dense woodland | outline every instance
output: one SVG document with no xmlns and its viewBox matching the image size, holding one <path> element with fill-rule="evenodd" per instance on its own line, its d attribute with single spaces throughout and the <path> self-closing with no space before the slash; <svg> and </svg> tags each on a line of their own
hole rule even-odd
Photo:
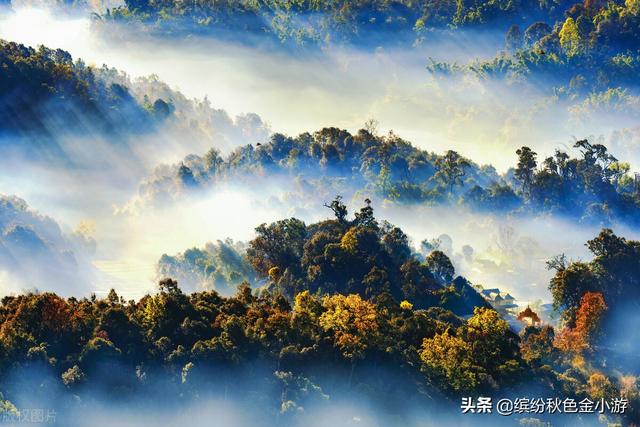
<svg viewBox="0 0 640 427">
<path fill-rule="evenodd" d="M 116 83 L 106 84 L 104 80 L 96 77 L 96 70 L 87 66 L 80 60 L 74 61 L 68 52 L 58 49 L 51 49 L 41 46 L 36 49 L 12 42 L 0 40 L 0 65 L 3 74 L 0 83 L 0 134 L 7 136 L 54 136 L 92 133 L 111 135 L 149 130 L 157 123 L 172 114 L 172 106 L 160 99 L 145 105 L 134 99 L 127 87 Z"/>
<path fill-rule="evenodd" d="M 399 36 L 404 43 L 435 29 L 458 28 L 464 27 L 481 28 L 489 25 L 499 28 L 506 24 L 526 22 L 541 18 L 554 19 L 563 15 L 564 10 L 573 3 L 565 1 L 553 2 L 519 2 L 496 0 L 477 2 L 448 0 L 444 1 L 369 0 L 361 1 L 294 1 L 288 0 L 266 1 L 217 1 L 190 3 L 172 1 L 126 0 L 124 6 L 107 11 L 101 19 L 129 22 L 139 22 L 162 29 L 165 34 L 199 33 L 232 34 L 241 38 L 246 34 L 302 44 L 336 41 L 369 45 L 374 42 L 383 44 L 395 42 Z"/>
<path fill-rule="evenodd" d="M 505 50 L 489 61 L 477 61 L 464 66 L 432 62 L 428 69 L 437 74 L 449 74 L 465 71 L 486 79 L 508 79 L 513 82 L 550 83 L 555 86 L 553 95 L 561 99 L 572 99 L 586 95 L 583 102 L 588 106 L 610 105 L 622 109 L 632 93 L 637 93 L 637 79 L 640 63 L 640 3 L 634 0 L 605 2 L 593 1 L 572 4 L 559 20 L 545 19 L 530 23 L 526 26 L 515 23 L 506 31 Z"/>
<path fill-rule="evenodd" d="M 460 397 L 483 395 L 607 399 L 628 398 L 631 406 L 623 417 L 608 416 L 605 423 L 640 424 L 638 333 L 627 326 L 637 323 L 640 300 L 640 243 L 617 236 L 609 227 L 587 243 L 592 260 L 571 260 L 560 254 L 547 262 L 554 275 L 548 286 L 560 321 L 555 325 L 523 325 L 517 333 L 454 268 L 446 254 L 436 249 L 416 255 L 402 229 L 375 217 L 370 199 L 351 215 L 340 196 L 325 204 L 332 217 L 310 225 L 294 217 L 259 225 L 247 245 L 227 240 L 160 259 L 158 292 L 127 302 L 113 290 L 104 298 L 64 298 L 52 293 L 33 292 L 3 297 L 0 310 L 0 414 L 17 414 L 24 404 L 58 408 L 63 425 L 72 425 L 74 415 L 100 401 L 163 403 L 169 408 L 210 398 L 232 400 L 259 413 L 266 425 L 293 425 L 306 411 L 351 399 L 370 402 L 396 425 L 406 424 L 412 410 L 459 412 Z M 251 182 L 265 176 L 299 183 L 306 193 L 318 195 L 335 188 L 399 203 L 444 204 L 499 214 L 563 216 L 587 225 L 639 224 L 640 188 L 628 165 L 602 145 L 589 140 L 574 140 L 572 152 L 537 153 L 525 145 L 514 152 L 514 166 L 503 175 L 452 150 L 439 154 L 420 149 L 395 134 L 379 135 L 373 123 L 354 134 L 334 127 L 292 137 L 277 133 L 265 138 L 266 127 L 257 116 L 247 116 L 250 139 L 224 156 L 215 148 L 159 170 L 139 187 L 144 202 L 163 203 L 229 183 Z M 124 5 L 96 17 L 97 21 L 147 26 L 164 34 L 245 34 L 298 44 L 344 41 L 359 44 L 375 43 L 390 34 L 412 43 L 434 32 L 505 30 L 506 48 L 493 60 L 465 65 L 431 62 L 430 71 L 441 75 L 471 73 L 486 79 L 505 78 L 520 83 L 551 76 L 556 98 L 584 96 L 587 105 L 626 99 L 633 92 L 638 69 L 640 8 L 636 0 L 609 3 L 420 1 L 232 1 L 188 2 L 127 0 Z M 208 104 L 188 101 L 152 77 L 133 87 L 127 76 L 108 68 L 89 67 L 66 52 L 0 41 L 0 133 L 46 144 L 61 134 L 137 135 L 173 120 L 181 120 L 185 128 L 199 128 L 216 116 L 233 128 L 236 124 Z M 54 221 L 29 213 L 22 199 L 2 197 L 1 205 L 0 263 L 16 264 L 14 256 L 55 258 L 63 266 L 76 265 L 74 250 L 95 243 L 81 235 L 67 239 Z M 541 425 L 559 420 L 542 417 L 539 421 L 523 415 L 502 422 Z M 204 276 L 214 285 L 210 289 L 188 292 Z M 591 424 L 595 418 L 572 416 L 570 423 Z M 42 280 L 62 280 L 44 271 Z"/>
<path fill-rule="evenodd" d="M 313 188 L 346 188 L 365 191 L 398 203 L 459 204 L 476 210 L 524 215 L 545 213 L 571 217 L 585 223 L 606 224 L 618 221 L 634 224 L 639 220 L 638 211 L 640 200 L 638 184 L 630 173 L 630 165 L 615 158 L 604 145 L 582 140 L 574 142 L 575 156 L 560 150 L 544 158 L 527 147 L 522 147 L 514 153 L 515 166 L 502 176 L 490 165 L 481 166 L 452 150 L 440 155 L 417 148 L 393 133 L 383 137 L 364 129 L 353 135 L 347 131 L 335 128 L 326 128 L 312 134 L 306 133 L 293 138 L 277 133 L 265 144 L 251 144 L 240 147 L 224 158 L 215 148 L 202 156 L 191 155 L 170 169 L 163 168 L 141 185 L 140 194 L 148 200 L 162 201 L 216 186 L 226 181 L 240 181 L 259 176 L 296 178 L 311 194 L 318 191 Z"/>
<path fill-rule="evenodd" d="M 640 70 L 640 4 L 637 0 L 595 1 L 473 1 L 394 1 L 386 0 L 313 2 L 309 1 L 174 2 L 170 1 L 129 0 L 123 6 L 106 12 L 100 19 L 109 22 L 135 23 L 164 35 L 211 34 L 236 40 L 249 37 L 249 41 L 273 39 L 289 45 L 324 45 L 334 42 L 371 46 L 399 43 L 408 47 L 421 45 L 419 41 L 436 37 L 455 37 L 456 33 L 465 34 L 502 32 L 505 36 L 503 46 L 493 59 L 460 64 L 431 60 L 427 68 L 435 75 L 471 74 L 482 79 L 505 79 L 514 84 L 527 82 L 552 88 L 548 95 L 559 100 L 580 100 L 585 108 L 603 107 L 614 110 L 635 103 L 633 96 L 637 93 L 637 82 L 635 78 Z"/>
<path fill-rule="evenodd" d="M 5 399 L 1 411 L 16 411 L 27 395 L 32 402 L 55 395 L 56 407 L 74 411 L 89 406 L 97 394 L 115 401 L 158 399 L 170 405 L 210 396 L 232 398 L 250 405 L 266 419 L 285 424 L 294 421 L 305 408 L 321 408 L 346 396 L 367 399 L 381 406 L 382 412 L 400 423 L 413 405 L 432 410 L 441 404 L 455 412 L 461 396 L 522 394 L 532 389 L 540 397 L 609 398 L 622 396 L 631 400 L 631 409 L 621 421 L 638 421 L 638 363 L 623 363 L 624 357 L 636 354 L 627 340 L 611 340 L 627 310 L 637 310 L 640 280 L 640 242 L 625 240 L 606 229 L 587 244 L 595 257 L 589 262 L 571 262 L 560 256 L 548 263 L 556 271 L 550 285 L 555 305 L 564 317 L 560 326 L 525 326 L 518 336 L 466 281 L 456 275 L 447 256 L 436 250 L 423 260 L 411 254 L 402 230 L 376 219 L 368 203 L 351 217 L 339 198 L 328 204 L 335 217 L 309 226 L 294 218 L 261 225 L 246 249 L 247 259 L 264 285 L 258 288 L 242 282 L 234 296 L 223 298 L 215 290 L 184 294 L 174 279 L 161 279 L 158 291 L 137 301 L 125 301 L 113 291 L 105 298 L 63 299 L 52 293 L 5 296 L 0 307 L 0 377 Z M 265 389 L 280 391 L 261 395 Z"/>
<path fill-rule="evenodd" d="M 132 82 L 126 75 L 105 66 L 100 68 L 86 67 L 80 59 L 74 62 L 68 52 L 41 47 L 36 49 L 10 42 L 0 42 L 0 62 L 8 77 L 0 82 L 0 115 L 4 135 L 37 136 L 92 133 L 119 137 L 110 139 L 117 142 L 167 123 L 176 132 L 209 142 L 219 134 L 226 140 L 256 139 L 260 142 L 240 146 L 225 157 L 214 148 L 203 156 L 191 155 L 172 168 L 163 168 L 141 185 L 140 193 L 144 199 L 154 201 L 172 199 L 183 193 L 214 186 L 224 181 L 264 175 L 294 177 L 306 187 L 338 188 L 342 192 L 364 191 L 399 203 L 451 203 L 491 212 L 560 214 L 570 216 L 587 223 L 609 225 L 617 221 L 633 224 L 638 222 L 639 185 L 630 173 L 630 165 L 614 157 L 604 145 L 584 140 L 574 142 L 575 154 L 558 150 L 554 153 L 538 154 L 524 146 L 515 153 L 516 166 L 502 176 L 490 165 L 481 166 L 452 150 L 440 155 L 418 148 L 395 134 L 377 135 L 374 122 L 354 135 L 342 129 L 326 128 L 312 134 L 304 133 L 294 138 L 275 133 L 265 142 L 268 129 L 256 115 L 247 115 L 233 120 L 219 110 L 212 109 L 207 100 L 201 102 L 191 101 L 153 77 Z M 32 138 L 26 147 L 38 140 L 37 146 L 47 145 L 46 138 Z"/>
</svg>

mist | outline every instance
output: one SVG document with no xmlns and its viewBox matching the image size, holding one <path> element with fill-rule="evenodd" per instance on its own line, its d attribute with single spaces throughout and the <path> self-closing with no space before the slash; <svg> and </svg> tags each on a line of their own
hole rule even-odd
<svg viewBox="0 0 640 427">
<path fill-rule="evenodd" d="M 266 426 L 278 425 L 294 427 L 311 426 L 358 426 L 375 427 L 401 424 L 410 427 L 433 427 L 447 423 L 463 426 L 559 425 L 588 427 L 601 425 L 597 415 L 585 415 L 578 418 L 573 414 L 544 415 L 539 417 L 522 414 L 503 416 L 494 413 L 461 415 L 456 409 L 459 403 L 425 393 L 403 401 L 405 384 L 384 369 L 377 369 L 377 374 L 395 384 L 394 394 L 382 402 L 379 395 L 369 396 L 366 391 L 345 386 L 345 373 L 338 369 L 325 370 L 325 377 L 318 382 L 289 372 L 278 371 L 272 372 L 265 366 L 231 370 L 220 368 L 210 369 L 201 381 L 190 379 L 177 384 L 151 378 L 139 378 L 139 383 L 123 387 L 121 396 L 107 395 L 101 389 L 101 384 L 87 384 L 75 388 L 73 395 L 58 385 L 46 380 L 50 373 L 48 367 L 32 363 L 28 370 L 17 370 L 9 376 L 19 389 L 39 387 L 36 393 L 24 394 L 19 391 L 15 392 L 14 403 L 23 411 L 42 411 L 43 422 L 33 421 L 34 425 L 64 424 L 71 427 L 136 426 L 159 424 L 166 426 L 213 426 L 217 427 Z M 536 396 L 536 386 L 525 385 L 500 397 Z M 285 378 L 300 378 L 309 383 L 308 388 L 299 388 L 295 385 L 281 382 Z M 112 367 L 127 371 L 131 368 L 113 363 Z M 362 367 L 363 375 L 370 368 Z M 231 376 L 233 381 L 223 380 Z M 319 387 L 324 382 L 328 387 Z"/>
<path fill-rule="evenodd" d="M 91 288 L 101 293 L 114 286 L 129 296 L 139 296 L 153 288 L 155 264 L 162 253 L 172 254 L 219 239 L 249 240 L 256 225 L 295 215 L 308 222 L 328 216 L 322 205 L 334 196 L 329 190 L 301 200 L 295 184 L 261 179 L 260 189 L 233 185 L 161 207 L 138 206 L 134 201 L 141 182 L 160 164 L 177 162 L 188 154 L 201 154 L 211 145 L 226 153 L 238 144 L 264 141 L 271 129 L 293 135 L 331 125 L 356 131 L 367 119 L 378 119 L 381 133 L 392 130 L 418 146 L 437 152 L 452 148 L 480 163 L 490 163 L 502 171 L 514 163 L 514 149 L 526 144 L 546 154 L 569 145 L 573 137 L 605 135 L 615 155 L 621 153 L 636 166 L 637 116 L 635 110 L 593 116 L 591 107 L 557 101 L 544 90 L 530 86 L 514 88 L 506 82 L 430 75 L 425 68 L 429 58 L 463 63 L 478 58 L 487 58 L 502 48 L 502 34 L 476 34 L 470 30 L 449 38 L 434 36 L 415 48 L 390 50 L 381 47 L 361 50 L 339 46 L 311 51 L 265 51 L 263 47 L 202 38 L 182 41 L 145 34 L 129 34 L 127 29 L 91 20 L 87 17 L 60 14 L 26 5 L 18 5 L 0 17 L 0 37 L 35 46 L 41 43 L 67 50 L 91 65 L 105 64 L 127 72 L 117 80 L 131 83 L 138 98 L 147 92 L 176 97 L 178 89 L 187 98 L 206 99 L 224 118 L 211 124 L 211 129 L 221 130 L 222 137 L 184 137 L 180 126 L 166 125 L 153 134 L 133 138 L 124 149 L 114 149 L 112 142 L 92 136 L 90 150 L 82 138 L 64 138 L 61 143 L 66 157 L 74 159 L 74 167 L 47 159 L 37 161 L 19 152 L 4 158 L 0 186 L 3 193 L 21 195 L 34 208 L 51 216 L 71 230 L 84 221 L 93 224 L 96 249 L 93 264 L 111 279 L 94 281 Z M 450 252 L 459 272 L 474 282 L 504 288 L 524 300 L 548 299 L 546 259 L 561 252 L 575 259 L 586 256 L 583 243 L 597 234 L 598 229 L 547 218 L 505 218 L 446 207 L 400 207 L 374 200 L 377 216 L 404 228 L 417 248 L 423 239 L 449 235 L 453 243 Z M 257 131 L 241 132 L 243 116 L 249 111 L 258 115 Z M 150 88 L 149 82 L 164 82 L 175 92 Z M 361 195 L 351 195 L 353 209 L 361 203 Z M 630 239 L 638 235 L 632 230 L 623 230 Z"/>
<path fill-rule="evenodd" d="M 201 99 L 206 95 L 213 104 L 228 111 L 232 116 L 248 112 L 258 113 L 274 130 L 292 135 L 326 126 L 335 126 L 355 131 L 368 119 L 378 119 L 381 131 L 393 130 L 416 144 L 437 151 L 455 149 L 481 163 L 490 163 L 503 170 L 512 163 L 514 150 L 524 144 L 541 151 L 550 151 L 576 137 L 604 135 L 607 140 L 613 131 L 637 126 L 637 104 L 603 105 L 580 101 L 558 101 L 546 85 L 512 85 L 507 81 L 484 80 L 467 76 L 437 77 L 425 70 L 430 58 L 463 64 L 478 59 L 486 59 L 503 48 L 503 33 L 477 33 L 467 29 L 460 35 L 431 35 L 421 44 L 412 48 L 388 49 L 382 47 L 362 49 L 334 46 L 324 49 L 297 50 L 277 49 L 257 44 L 251 46 L 207 38 L 192 37 L 185 41 L 143 33 L 129 34 L 127 27 L 81 18 L 58 17 L 47 10 L 16 7 L 16 13 L 3 16 L 0 27 L 0 37 L 34 45 L 42 43 L 66 49 L 89 64 L 109 64 L 135 77 L 154 74 L 189 97 Z M 73 31 L 59 31 L 63 28 L 73 28 Z"/>
<path fill-rule="evenodd" d="M 409 237 L 413 248 L 419 254 L 422 240 L 439 239 L 442 243 L 439 248 L 451 258 L 458 274 L 485 288 L 498 288 L 513 295 L 521 306 L 541 300 L 546 303 L 552 300 L 547 286 L 554 272 L 547 269 L 546 262 L 556 255 L 565 254 L 569 259 L 578 260 L 591 258 L 585 242 L 595 237 L 600 231 L 600 226 L 581 224 L 569 219 L 547 217 L 513 216 L 476 212 L 457 206 L 406 206 L 390 203 L 350 188 L 341 188 L 351 215 L 364 204 L 364 198 L 370 196 L 377 220 L 387 221 L 401 228 Z M 246 242 L 254 237 L 253 230 L 257 225 L 291 217 L 299 218 L 308 224 L 332 217 L 332 212 L 322 205 L 335 197 L 330 189 L 317 188 L 310 195 L 294 184 L 289 184 L 282 180 L 272 179 L 269 184 L 263 181 L 259 190 L 251 189 L 249 185 L 224 185 L 219 189 L 181 200 L 178 207 L 144 207 L 131 217 L 130 224 L 145 238 L 135 244 L 141 246 L 133 252 L 144 252 L 143 247 L 162 249 L 161 253 L 172 255 L 193 247 L 203 248 L 208 243 L 229 237 L 236 241 Z M 614 224 L 612 229 L 630 239 L 640 238 L 639 231 L 620 224 Z M 194 212 L 178 231 L 171 232 L 171 225 L 183 219 L 188 212 Z M 150 251 L 146 262 L 150 264 L 158 260 L 160 251 Z M 152 235 L 154 230 L 163 230 L 162 236 Z M 228 206 L 234 206 L 232 214 Z"/>
</svg>

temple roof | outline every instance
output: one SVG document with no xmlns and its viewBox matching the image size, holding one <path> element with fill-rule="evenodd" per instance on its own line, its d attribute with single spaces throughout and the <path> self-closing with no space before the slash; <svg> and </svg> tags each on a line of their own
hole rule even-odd
<svg viewBox="0 0 640 427">
<path fill-rule="evenodd" d="M 528 307 L 517 316 L 518 320 L 523 320 L 527 318 L 531 319 L 533 323 L 539 323 L 542 321 L 541 320 L 537 314 L 528 306 L 526 306 Z"/>
</svg>

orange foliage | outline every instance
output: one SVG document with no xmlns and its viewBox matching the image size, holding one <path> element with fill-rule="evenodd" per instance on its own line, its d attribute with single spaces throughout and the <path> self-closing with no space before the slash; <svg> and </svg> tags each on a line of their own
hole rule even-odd
<svg viewBox="0 0 640 427">
<path fill-rule="evenodd" d="M 574 328 L 565 328 L 557 335 L 555 343 L 557 347 L 566 352 L 578 353 L 590 349 L 592 345 L 598 337 L 600 329 L 600 322 L 602 317 L 608 308 L 601 292 L 587 292 L 581 297 L 580 305 L 576 313 L 576 320 Z"/>
</svg>

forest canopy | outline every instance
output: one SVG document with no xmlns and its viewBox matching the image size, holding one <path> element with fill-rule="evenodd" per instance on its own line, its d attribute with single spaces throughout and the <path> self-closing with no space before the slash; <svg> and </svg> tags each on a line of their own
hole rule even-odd
<svg viewBox="0 0 640 427">
<path fill-rule="evenodd" d="M 539 86 L 544 83 L 546 95 L 557 100 L 580 101 L 584 107 L 608 105 L 615 109 L 634 102 L 637 97 L 637 76 L 640 64 L 640 10 L 636 0 L 595 1 L 573 2 L 560 0 L 548 2 L 521 2 L 494 0 L 470 1 L 422 1 L 386 0 L 309 2 L 282 0 L 277 1 L 203 2 L 197 3 L 145 0 L 127 0 L 123 6 L 105 10 L 96 24 L 114 22 L 135 25 L 157 34 L 179 37 L 196 34 L 235 40 L 245 40 L 250 43 L 270 41 L 274 44 L 297 47 L 346 43 L 362 47 L 374 47 L 397 44 L 412 49 L 437 37 L 453 40 L 459 35 L 462 44 L 467 34 L 502 34 L 504 43 L 496 48 L 492 59 L 466 60 L 461 64 L 449 59 L 428 59 L 431 53 L 425 53 L 425 66 L 435 76 L 471 75 L 482 80 L 504 80 L 517 85 L 528 82 Z"/>
<path fill-rule="evenodd" d="M 606 398 L 625 397 L 631 408 L 620 421 L 637 420 L 637 364 L 608 366 L 607 360 L 624 356 L 624 344 L 604 341 L 619 326 L 616 315 L 638 304 L 639 242 L 626 240 L 605 229 L 587 244 L 595 256 L 591 262 L 571 262 L 560 256 L 549 262 L 556 273 L 550 284 L 555 303 L 565 320 L 557 329 L 549 325 L 524 325 L 519 335 L 463 278 L 457 278 L 445 255 L 435 250 L 423 261 L 410 254 L 403 231 L 375 218 L 368 202 L 351 218 L 339 197 L 327 205 L 335 217 L 309 226 L 294 218 L 261 225 L 247 248 L 247 259 L 266 283 L 257 289 L 243 282 L 232 297 L 221 297 L 214 289 L 185 294 L 173 278 L 161 279 L 157 292 L 127 302 L 113 290 L 104 298 L 64 299 L 50 292 L 3 297 L 0 309 L 0 362 L 5 414 L 17 410 L 25 394 L 42 398 L 53 395 L 59 407 L 81 409 L 96 392 L 116 399 L 164 402 L 171 407 L 200 395 L 232 397 L 249 405 L 253 396 L 266 388 L 280 390 L 252 403 L 264 419 L 289 424 L 302 415 L 302 408 L 325 408 L 329 399 L 339 402 L 345 393 L 385 404 L 385 411 L 401 421 L 413 402 L 424 408 L 458 408 L 453 402 L 466 395 L 503 395 L 532 386 L 541 397 Z M 36 373 L 17 377 L 16 371 Z"/>
<path fill-rule="evenodd" d="M 569 4 L 561 15 L 544 17 L 537 21 L 522 23 L 514 22 L 506 32 L 504 49 L 490 60 L 477 60 L 463 65 L 442 63 L 432 60 L 428 68 L 434 75 L 468 73 L 487 80 L 503 79 L 516 84 L 527 82 L 538 85 L 543 83 L 553 88 L 548 94 L 560 100 L 581 99 L 585 106 L 599 107 L 605 105 L 621 108 L 628 103 L 633 103 L 638 90 L 637 79 L 640 63 L 640 8 L 635 0 L 605 2 L 591 1 Z"/>
<path fill-rule="evenodd" d="M 73 52 L 106 49 L 86 57 L 126 65 L 131 72 L 158 70 L 170 84 L 180 84 L 190 93 L 207 93 L 233 110 L 255 107 L 266 119 L 251 113 L 233 117 L 204 98 L 191 100 L 155 75 L 134 78 L 120 70 L 85 63 L 64 50 L 0 40 L 0 185 L 23 195 L 61 221 L 42 215 L 17 196 L 0 197 L 0 425 L 34 408 L 56 408 L 59 425 L 81 425 L 84 416 L 130 416 L 133 408 L 153 417 L 130 425 L 169 424 L 163 417 L 207 406 L 220 424 L 231 424 L 218 408 L 237 407 L 244 425 L 308 426 L 317 413 L 327 425 L 336 413 L 350 424 L 368 424 L 351 407 L 375 408 L 380 425 L 460 424 L 460 399 L 513 397 L 601 402 L 603 413 L 531 416 L 523 411 L 507 418 L 487 413 L 487 425 L 639 425 L 640 419 L 639 363 L 640 247 L 640 178 L 630 163 L 639 129 L 623 129 L 640 109 L 640 0 L 585 1 L 437 0 L 125 0 L 121 3 L 60 1 L 42 16 L 7 11 L 13 6 L 0 0 L 11 38 L 68 46 Z M 25 19 L 56 22 L 55 11 L 73 14 L 83 6 L 82 17 L 59 20 L 84 26 L 88 43 L 61 42 L 34 27 L 18 28 Z M 610 148 L 595 137 L 573 138 L 568 146 L 537 137 L 565 138 L 574 120 L 595 119 L 575 133 L 612 132 Z M 379 114 L 417 139 L 414 144 L 392 131 L 380 133 L 375 119 L 356 130 L 364 114 Z M 508 145 L 511 167 L 477 163 L 477 158 L 494 159 Z M 456 236 L 413 242 L 408 234 L 436 237 L 448 223 Z M 553 302 L 516 300 L 498 286 L 518 296 L 549 295 Z M 142 291 L 156 260 L 156 289 Z M 627 411 L 615 414 L 608 402 L 623 402 Z M 292 134 L 273 132 L 267 118 Z M 577 234 L 585 241 L 586 251 L 574 248 Z M 386 211 L 401 227 L 380 217 Z"/>
<path fill-rule="evenodd" d="M 640 195 L 637 178 L 630 173 L 631 165 L 613 156 L 603 144 L 580 140 L 573 143 L 575 156 L 560 149 L 542 159 L 530 147 L 522 147 L 514 153 L 514 166 L 501 175 L 490 165 L 480 165 L 452 150 L 441 155 L 420 149 L 393 133 L 382 136 L 363 129 L 354 134 L 339 128 L 325 128 L 311 134 L 304 133 L 294 138 L 281 134 L 273 134 L 268 142 L 241 146 L 226 156 L 213 148 L 203 156 L 191 155 L 169 169 L 164 168 L 141 184 L 140 193 L 143 201 L 158 204 L 228 182 L 240 182 L 267 175 L 272 179 L 284 178 L 299 182 L 304 192 L 323 193 L 334 187 L 349 193 L 363 191 L 392 202 L 407 204 L 458 204 L 477 211 L 519 215 L 552 214 L 576 219 L 583 223 L 609 225 L 616 222 L 637 224 Z"/>
<path fill-rule="evenodd" d="M 36 49 L 12 42 L 0 40 L 0 65 L 3 73 L 0 82 L 0 120 L 2 124 L 0 131 L 4 136 L 34 135 L 39 136 L 90 133 L 117 135 L 122 132 L 150 129 L 156 121 L 161 121 L 172 113 L 172 106 L 159 98 L 149 105 L 142 105 L 136 101 L 125 86 L 118 84 L 106 84 L 96 76 L 96 70 L 78 59 L 74 63 L 70 53 L 60 49 L 50 49 L 42 45 Z"/>
<path fill-rule="evenodd" d="M 152 0 L 126 0 L 125 5 L 107 11 L 100 18 L 120 22 L 140 22 L 152 28 L 156 26 L 169 34 L 199 33 L 243 37 L 248 35 L 263 36 L 284 42 L 292 41 L 297 44 L 322 43 L 333 41 L 361 44 L 380 43 L 393 43 L 398 37 L 406 43 L 430 30 L 463 27 L 481 28 L 491 25 L 499 28 L 514 21 L 520 23 L 543 17 L 549 18 L 560 17 L 572 2 L 516 2 L 496 0 L 476 2 L 422 0 L 418 1 L 395 0 L 333 1 L 233 1 L 189 3 L 175 2 L 159 2 Z"/>
</svg>

